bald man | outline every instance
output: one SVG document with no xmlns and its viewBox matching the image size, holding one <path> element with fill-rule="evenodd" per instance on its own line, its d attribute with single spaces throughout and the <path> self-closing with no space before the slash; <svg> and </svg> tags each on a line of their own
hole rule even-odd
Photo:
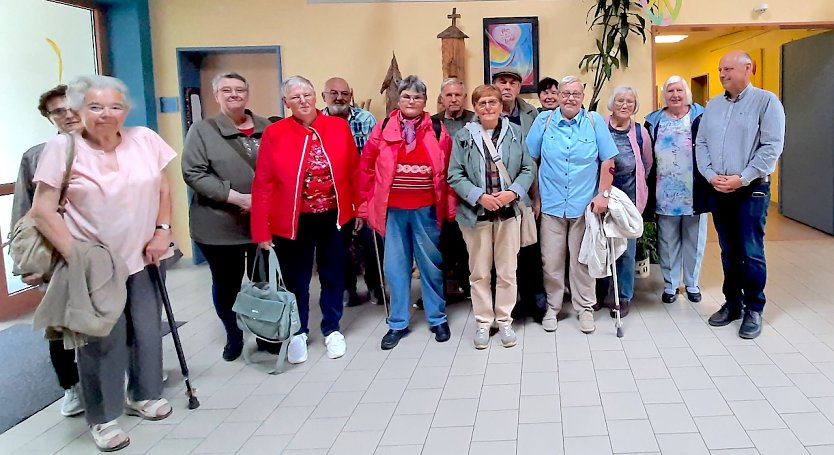
<svg viewBox="0 0 834 455">
<path fill-rule="evenodd" d="M 349 307 L 357 306 L 365 302 L 359 296 L 357 290 L 357 278 L 364 262 L 364 279 L 369 292 L 368 299 L 377 304 L 381 299 L 382 286 L 380 282 L 380 273 L 377 265 L 373 243 L 375 236 L 371 230 L 366 226 L 355 229 L 356 223 L 353 219 L 343 230 L 345 234 L 345 245 L 348 250 L 345 272 L 346 294 L 344 304 Z M 361 154 L 371 132 L 376 124 L 376 120 L 371 113 L 358 107 L 352 105 L 353 91 L 345 79 L 338 77 L 334 77 L 326 81 L 322 94 L 322 98 L 326 105 L 322 112 L 326 115 L 341 117 L 347 121 L 352 132 L 356 147 Z"/>
<path fill-rule="evenodd" d="M 711 99 L 705 108 L 696 140 L 696 155 L 698 169 L 713 187 L 712 202 L 713 221 L 718 234 L 724 275 L 723 291 L 726 303 L 708 319 L 711 326 L 725 326 L 737 319 L 743 318 L 737 335 L 743 339 L 754 339 L 761 333 L 762 315 L 765 302 L 766 263 L 764 249 L 765 222 L 770 198 L 770 177 L 783 150 L 785 129 L 785 112 L 776 94 L 753 86 L 750 81 L 755 67 L 751 56 L 743 51 L 731 51 L 722 57 L 719 63 L 719 78 L 726 92 Z"/>
</svg>

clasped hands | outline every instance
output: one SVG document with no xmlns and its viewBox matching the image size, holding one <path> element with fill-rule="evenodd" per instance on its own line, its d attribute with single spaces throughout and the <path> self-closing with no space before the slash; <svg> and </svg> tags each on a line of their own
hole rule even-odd
<svg viewBox="0 0 834 455">
<path fill-rule="evenodd" d="M 717 175 L 710 180 L 710 184 L 718 191 L 724 193 L 730 193 L 743 186 L 740 176 L 736 175 Z"/>
<path fill-rule="evenodd" d="M 490 211 L 495 211 L 511 203 L 517 199 L 517 194 L 509 189 L 502 191 L 490 194 L 485 193 L 481 195 L 478 201 L 484 208 Z"/>
</svg>

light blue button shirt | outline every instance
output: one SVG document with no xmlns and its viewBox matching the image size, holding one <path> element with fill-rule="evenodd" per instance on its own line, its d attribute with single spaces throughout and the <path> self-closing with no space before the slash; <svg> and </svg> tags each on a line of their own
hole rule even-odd
<svg viewBox="0 0 834 455">
<path fill-rule="evenodd" d="M 601 162 L 613 158 L 618 154 L 618 150 L 603 118 L 596 112 L 586 112 L 583 108 L 572 120 L 566 120 L 562 115 L 560 109 L 539 113 L 526 138 L 529 153 L 535 159 L 540 160 L 539 173 L 539 189 L 542 205 L 542 212 L 552 216 L 567 218 L 579 218 L 598 191 L 599 168 Z M 545 132 L 545 125 L 552 112 L 553 116 Z"/>
</svg>

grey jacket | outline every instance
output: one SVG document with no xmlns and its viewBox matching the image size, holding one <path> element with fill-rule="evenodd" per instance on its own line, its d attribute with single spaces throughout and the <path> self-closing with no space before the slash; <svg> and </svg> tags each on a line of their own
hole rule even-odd
<svg viewBox="0 0 834 455">
<path fill-rule="evenodd" d="M 527 134 L 535 121 L 538 114 L 537 108 L 520 98 L 517 98 L 517 102 L 521 120 L 521 130 L 522 138 L 526 138 Z"/>
<path fill-rule="evenodd" d="M 15 184 L 14 189 L 13 204 L 10 227 L 13 227 L 31 208 L 36 186 L 33 180 L 40 156 L 46 144 L 42 143 L 31 148 L 24 153 L 21 160 L 18 178 Z"/>
<path fill-rule="evenodd" d="M 214 245 L 235 245 L 251 243 L 250 220 L 250 213 L 242 213 L 238 206 L 226 202 L 231 188 L 242 194 L 251 194 L 251 186 L 254 175 L 254 170 L 231 145 L 235 141 L 250 148 L 253 159 L 257 159 L 257 151 L 263 131 L 270 123 L 268 119 L 252 114 L 249 110 L 245 111 L 253 118 L 255 130 L 249 139 L 236 128 L 231 120 L 222 113 L 210 118 L 216 121 L 220 132 L 207 119 L 193 124 L 187 134 L 182 155 L 182 171 L 184 181 L 193 191 L 190 203 L 190 229 L 192 239 L 197 242 Z"/>
<path fill-rule="evenodd" d="M 488 149 L 485 149 L 479 123 L 478 119 L 468 124 L 455 135 L 447 175 L 448 182 L 458 196 L 456 219 L 461 226 L 472 227 L 476 225 L 478 216 L 484 215 L 486 209 L 479 204 L 478 200 L 485 192 L 485 159 L 491 159 Z M 501 186 L 518 194 L 525 203 L 530 204 L 528 192 L 536 174 L 536 165 L 528 153 L 519 127 L 503 118 L 496 148 L 513 182 L 506 182 L 501 178 Z M 515 215 L 521 215 L 518 207 L 514 204 Z"/>
<path fill-rule="evenodd" d="M 65 350 L 85 345 L 88 337 L 105 337 L 109 335 L 113 327 L 124 312 L 127 296 L 126 283 L 129 273 L 124 261 L 103 245 L 84 241 L 74 241 L 72 248 L 72 253 L 68 262 L 59 261 L 43 299 L 36 309 L 33 320 L 33 328 L 47 328 L 47 337 L 53 339 L 57 334 L 57 339 L 63 338 Z"/>
</svg>

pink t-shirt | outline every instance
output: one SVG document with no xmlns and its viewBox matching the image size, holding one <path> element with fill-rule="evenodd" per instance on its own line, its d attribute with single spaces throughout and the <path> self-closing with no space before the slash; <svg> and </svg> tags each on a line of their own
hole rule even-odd
<svg viewBox="0 0 834 455">
<path fill-rule="evenodd" d="M 67 194 L 64 219 L 71 234 L 77 239 L 101 243 L 122 257 L 126 264 L 130 274 L 140 272 L 146 265 L 143 255 L 144 248 L 154 234 L 159 209 L 161 172 L 177 154 L 158 134 L 144 127 L 132 127 L 121 129 L 122 141 L 112 154 L 94 148 L 78 134 L 74 134 L 76 153 Z M 60 188 L 66 164 L 66 140 L 62 134 L 47 142 L 34 177 L 34 182 L 41 182 L 55 188 Z"/>
</svg>

